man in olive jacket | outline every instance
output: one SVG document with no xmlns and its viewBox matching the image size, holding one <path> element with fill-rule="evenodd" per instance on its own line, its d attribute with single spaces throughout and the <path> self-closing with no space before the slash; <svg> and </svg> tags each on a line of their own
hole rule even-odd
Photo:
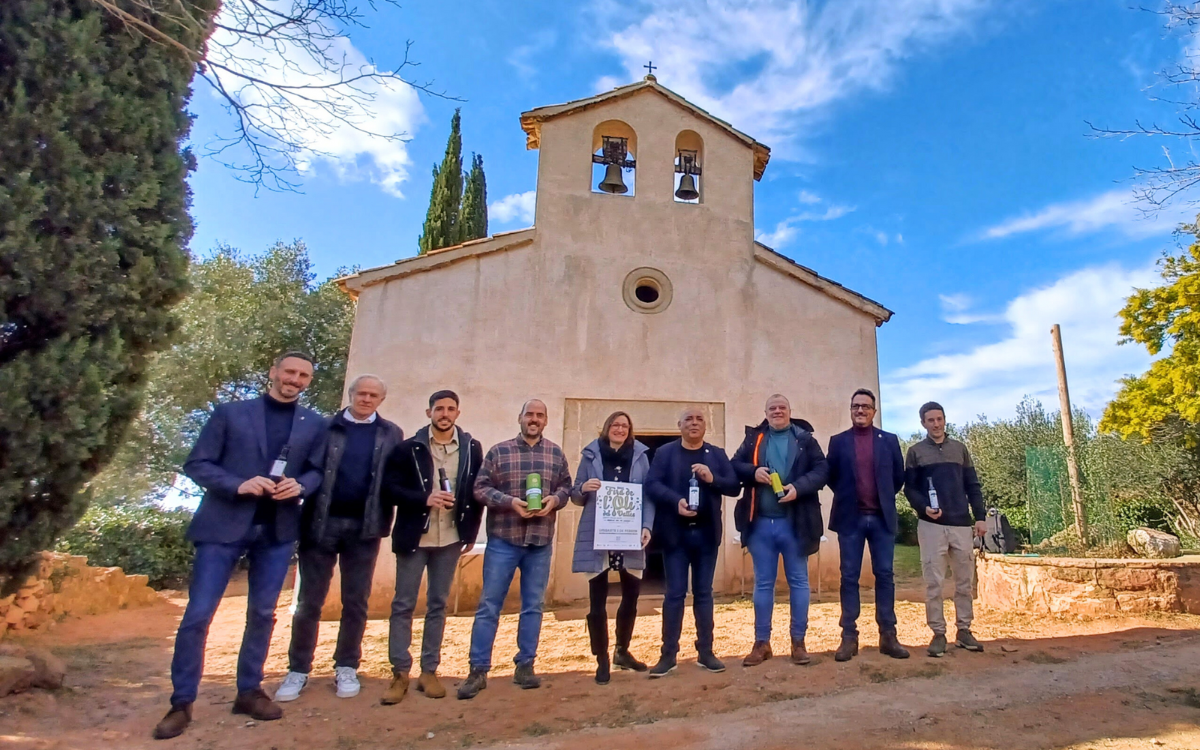
<svg viewBox="0 0 1200 750">
<path fill-rule="evenodd" d="M 828 481 L 828 467 L 823 451 L 813 435 L 811 425 L 804 420 L 792 419 L 790 403 L 781 394 L 774 394 L 766 401 L 764 421 L 756 427 L 747 427 L 745 440 L 731 460 L 734 470 L 745 489 L 735 508 L 735 524 L 753 560 L 754 576 L 755 643 L 743 662 L 744 666 L 755 666 L 772 657 L 770 640 L 776 577 L 781 555 L 790 592 L 792 663 L 805 665 L 812 661 L 805 648 L 810 592 L 808 577 L 808 556 L 818 551 L 823 527 L 818 492 Z M 782 489 L 778 492 L 773 489 L 773 475 L 777 475 Z"/>
</svg>

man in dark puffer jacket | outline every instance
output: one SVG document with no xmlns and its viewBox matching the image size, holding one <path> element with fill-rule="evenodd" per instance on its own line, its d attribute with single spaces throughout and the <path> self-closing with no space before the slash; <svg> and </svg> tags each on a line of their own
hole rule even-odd
<svg viewBox="0 0 1200 750">
<path fill-rule="evenodd" d="M 828 466 L 822 449 L 812 434 L 812 426 L 803 420 L 792 419 L 790 403 L 783 395 L 775 394 L 768 398 L 765 408 L 766 419 L 756 427 L 747 427 L 746 439 L 730 461 L 745 489 L 735 508 L 735 522 L 744 546 L 749 549 L 754 565 L 755 644 L 743 662 L 743 666 L 755 666 L 772 657 L 770 641 L 776 575 L 781 554 L 790 591 L 792 663 L 804 665 L 812 662 L 804 645 L 810 596 L 808 577 L 808 558 L 819 546 L 823 527 L 818 492 L 828 479 Z M 772 475 L 777 475 L 782 488 L 780 497 L 773 487 Z"/>
</svg>

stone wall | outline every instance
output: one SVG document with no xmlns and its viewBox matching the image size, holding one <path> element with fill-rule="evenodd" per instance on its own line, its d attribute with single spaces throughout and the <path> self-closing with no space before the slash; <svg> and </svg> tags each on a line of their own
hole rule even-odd
<svg viewBox="0 0 1200 750">
<path fill-rule="evenodd" d="M 37 571 L 29 577 L 16 593 L 0 599 L 0 639 L 9 634 L 49 627 L 62 617 L 104 613 L 131 607 L 146 606 L 158 600 L 158 594 L 148 586 L 148 578 L 143 575 L 127 575 L 119 568 L 89 567 L 86 557 L 48 552 L 42 552 Z"/>
<path fill-rule="evenodd" d="M 1015 609 L 1044 614 L 1076 614 L 1088 616 L 1156 611 L 1200 613 L 1200 556 L 1187 556 L 1169 560 L 1026 557 L 987 555 L 977 565 L 979 600 L 986 606 L 999 609 Z"/>
</svg>

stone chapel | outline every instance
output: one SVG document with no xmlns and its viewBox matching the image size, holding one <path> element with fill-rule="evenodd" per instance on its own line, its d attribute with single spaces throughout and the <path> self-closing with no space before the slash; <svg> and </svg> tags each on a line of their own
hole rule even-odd
<svg viewBox="0 0 1200 750">
<path fill-rule="evenodd" d="M 891 310 L 754 241 L 754 181 L 761 179 L 771 154 L 767 147 L 665 88 L 651 76 L 590 98 L 534 109 L 519 117 L 530 149 L 540 150 L 534 225 L 359 272 L 339 280 L 342 288 L 358 301 L 347 374 L 378 373 L 390 390 L 381 411 L 411 435 L 424 424 L 428 395 L 444 387 L 462 397 L 460 425 L 488 447 L 518 434 L 517 414 L 525 399 L 540 398 L 550 409 L 546 437 L 563 446 L 574 475 L 582 447 L 596 437 L 606 416 L 619 408 L 632 414 L 636 435 L 653 447 L 678 437 L 677 415 L 685 405 L 700 405 L 708 415 L 708 441 L 733 453 L 749 425 L 762 421 L 765 397 L 777 391 L 789 397 L 795 415 L 811 422 L 823 447 L 833 433 L 849 428 L 849 395 L 859 386 L 878 391 L 876 328 L 891 318 Z M 586 579 L 569 571 L 579 509 L 573 505 L 560 512 L 547 603 L 586 598 Z M 716 592 L 729 594 L 752 587 L 752 568 L 732 525 L 733 499 L 726 499 L 724 542 L 715 577 Z M 480 586 L 481 555 L 464 555 L 447 611 L 473 614 Z M 372 616 L 387 616 L 393 591 L 394 559 L 387 543 L 382 546 L 371 603 Z M 837 547 L 829 531 L 818 572 L 826 585 L 837 585 Z M 651 555 L 644 596 L 661 592 L 661 556 Z"/>
</svg>

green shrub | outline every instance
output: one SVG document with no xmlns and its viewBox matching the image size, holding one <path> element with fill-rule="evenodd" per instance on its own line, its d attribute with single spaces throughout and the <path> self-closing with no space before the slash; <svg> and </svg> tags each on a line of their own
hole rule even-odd
<svg viewBox="0 0 1200 750">
<path fill-rule="evenodd" d="M 1112 510 L 1117 531 L 1122 540 L 1129 530 L 1140 527 L 1146 527 L 1172 533 L 1176 533 L 1171 523 L 1175 513 L 1175 509 L 1169 500 L 1153 495 L 1143 495 L 1125 498 L 1114 499 Z"/>
<path fill-rule="evenodd" d="M 92 506 L 74 527 L 64 534 L 56 548 L 61 552 L 87 556 L 92 566 L 121 567 L 126 573 L 147 575 L 153 588 L 183 587 L 189 579 L 195 547 L 184 536 L 193 513 L 182 509 L 166 510 L 154 505 L 128 505 L 108 507 Z"/>
<path fill-rule="evenodd" d="M 902 493 L 897 493 L 896 504 L 898 516 L 897 543 L 903 545 L 918 545 L 917 527 L 919 519 L 911 505 Z"/>
</svg>

